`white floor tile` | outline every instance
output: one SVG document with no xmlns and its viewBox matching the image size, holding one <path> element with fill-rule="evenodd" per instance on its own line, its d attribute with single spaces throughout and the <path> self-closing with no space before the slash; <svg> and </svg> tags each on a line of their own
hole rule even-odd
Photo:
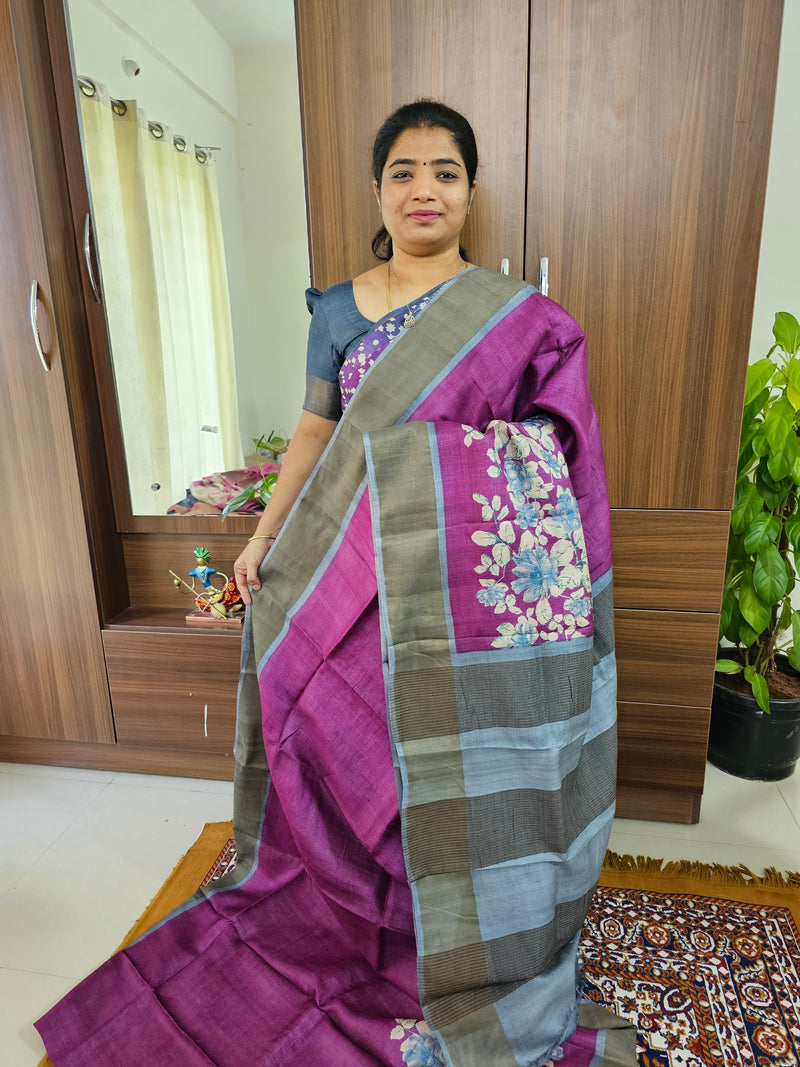
<svg viewBox="0 0 800 1067">
<path fill-rule="evenodd" d="M 231 798 L 218 794 L 117 785 L 114 781 L 100 795 L 0 901 L 0 966 L 41 972 L 68 978 L 81 978 L 113 952 L 207 822 L 231 819 Z"/>
<path fill-rule="evenodd" d="M 761 877 L 768 866 L 783 872 L 800 870 L 800 853 L 795 850 L 783 850 L 753 845 L 707 841 L 691 838 L 661 837 L 650 834 L 625 832 L 625 820 L 618 820 L 612 831 L 608 849 L 623 855 L 642 856 L 673 861 L 683 859 L 735 867 L 742 864 Z"/>
<path fill-rule="evenodd" d="M 33 1026 L 33 1022 L 49 1010 L 74 985 L 71 981 L 48 975 L 0 968 L 0 1044 L 2 1063 L 12 1067 L 36 1067 L 44 1053 L 44 1048 L 38 1033 Z"/>
<path fill-rule="evenodd" d="M 108 783 L 102 780 L 89 781 L 46 776 L 3 773 L 0 777 L 0 854 L 4 858 L 0 870 L 0 891 L 9 889 L 58 839 L 102 791 L 108 787 Z"/>
<path fill-rule="evenodd" d="M 777 783 L 778 789 L 794 818 L 800 825 L 800 774 L 796 771 L 793 775 L 782 781 Z"/>
<path fill-rule="evenodd" d="M 126 785 L 141 788 L 149 788 L 220 794 L 233 798 L 233 782 L 224 780 L 213 780 L 197 778 L 183 778 L 132 773 L 120 772 L 115 779 L 115 785 Z"/>
<path fill-rule="evenodd" d="M 621 833 L 650 837 L 674 839 L 688 843 L 701 842 L 737 845 L 743 848 L 769 848 L 787 852 L 797 857 L 796 863 L 800 865 L 800 826 L 790 810 L 776 783 L 753 781 L 736 778 L 708 764 L 699 824 L 691 825 L 622 819 L 614 820 Z"/>
<path fill-rule="evenodd" d="M 113 780 L 119 773 L 115 771 L 27 764 L 12 762 L 0 762 L 0 773 L 4 773 L 32 777 L 41 777 L 107 783 Z"/>
</svg>

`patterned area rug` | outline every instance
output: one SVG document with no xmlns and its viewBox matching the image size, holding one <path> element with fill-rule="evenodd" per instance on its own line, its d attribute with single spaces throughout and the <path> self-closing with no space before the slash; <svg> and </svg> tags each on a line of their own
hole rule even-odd
<svg viewBox="0 0 800 1067">
<path fill-rule="evenodd" d="M 587 996 L 637 1024 L 639 1067 L 798 1067 L 800 1058 L 800 874 L 782 875 L 770 869 L 760 878 L 744 867 L 728 868 L 685 862 L 671 863 L 608 853 L 582 938 Z M 209 824 L 125 940 L 126 945 L 190 896 L 196 886 L 219 879 L 236 864 L 231 823 Z"/>
<path fill-rule="evenodd" d="M 584 930 L 582 944 L 588 996 L 638 1024 L 639 1067 L 706 1067 L 710 1065 L 794 1067 L 800 1062 L 800 876 L 768 870 L 762 879 L 743 867 L 733 869 L 686 862 L 663 864 L 659 861 L 609 854 Z"/>
</svg>

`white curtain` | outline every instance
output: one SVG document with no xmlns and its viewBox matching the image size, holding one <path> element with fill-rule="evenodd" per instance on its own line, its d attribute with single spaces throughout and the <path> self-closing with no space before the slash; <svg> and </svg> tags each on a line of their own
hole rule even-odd
<svg viewBox="0 0 800 1067">
<path fill-rule="evenodd" d="M 190 482 L 206 474 L 242 466 L 243 458 L 239 434 L 233 344 L 228 287 L 214 165 L 197 163 L 193 144 L 178 152 L 168 128 L 160 138 L 149 131 L 147 118 L 132 100 L 123 116 L 112 110 L 107 90 L 98 84 L 95 96 L 81 94 L 85 154 L 90 186 L 105 305 L 134 514 L 163 514 L 172 503 L 182 499 Z"/>
</svg>

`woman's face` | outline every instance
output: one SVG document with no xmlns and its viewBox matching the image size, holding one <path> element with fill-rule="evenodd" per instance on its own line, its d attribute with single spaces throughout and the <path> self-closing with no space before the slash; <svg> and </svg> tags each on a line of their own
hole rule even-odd
<svg viewBox="0 0 800 1067">
<path fill-rule="evenodd" d="M 470 188 L 465 163 L 450 131 L 438 128 L 407 129 L 395 142 L 389 151 L 380 184 L 373 183 L 385 226 L 392 239 L 394 248 L 422 255 L 444 252 L 459 245 L 459 236 L 464 225 L 474 185 Z"/>
</svg>

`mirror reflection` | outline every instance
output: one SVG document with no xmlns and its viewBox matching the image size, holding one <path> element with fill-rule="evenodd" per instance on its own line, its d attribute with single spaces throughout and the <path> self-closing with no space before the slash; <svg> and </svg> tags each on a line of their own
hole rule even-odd
<svg viewBox="0 0 800 1067">
<path fill-rule="evenodd" d="M 253 462 L 254 439 L 289 432 L 302 403 L 308 315 L 304 298 L 309 275 L 293 0 L 194 0 L 173 0 L 167 5 L 143 5 L 135 0 L 67 0 L 76 77 L 81 79 L 82 140 L 93 211 L 95 245 L 111 349 L 134 515 L 163 515 L 182 503 L 194 482 L 201 513 L 217 511 L 228 485 L 213 476 L 243 469 Z M 232 486 L 245 479 L 229 476 Z"/>
</svg>

